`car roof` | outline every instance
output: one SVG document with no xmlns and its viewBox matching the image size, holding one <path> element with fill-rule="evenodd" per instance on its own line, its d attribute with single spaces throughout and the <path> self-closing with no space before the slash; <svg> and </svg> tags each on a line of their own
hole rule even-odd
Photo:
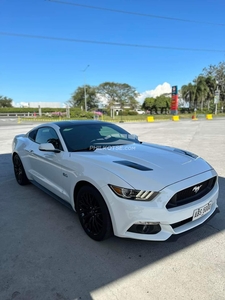
<svg viewBox="0 0 225 300">
<path fill-rule="evenodd" d="M 109 122 L 100 121 L 96 120 L 69 120 L 67 121 L 61 121 L 53 122 L 50 124 L 54 124 L 61 128 L 62 128 L 73 125 L 84 125 L 105 124 L 105 125 L 108 124 L 113 124 Z"/>
</svg>

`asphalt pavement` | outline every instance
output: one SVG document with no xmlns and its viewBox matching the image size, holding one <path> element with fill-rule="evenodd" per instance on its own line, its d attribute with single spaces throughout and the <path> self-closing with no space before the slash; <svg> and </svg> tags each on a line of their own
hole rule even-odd
<svg viewBox="0 0 225 300">
<path fill-rule="evenodd" d="M 118 125 L 139 136 L 140 140 L 182 148 L 193 152 L 204 158 L 215 168 L 219 175 L 220 193 L 218 201 L 220 212 L 205 225 L 180 237 L 177 241 L 151 242 L 133 240 L 114 237 L 102 242 L 95 242 L 86 235 L 80 225 L 76 214 L 31 184 L 27 186 L 19 186 L 14 177 L 11 159 L 11 145 L 13 137 L 17 134 L 25 133 L 37 123 L 24 123 L 18 124 L 14 120 L 0 122 L 0 300 L 7 300 L 114 300 L 176 300 L 220 300 L 225 299 L 225 209 L 224 201 L 225 189 L 225 165 L 224 154 L 225 146 L 225 119 L 203 120 L 170 121 L 147 123 L 119 123 Z"/>
</svg>

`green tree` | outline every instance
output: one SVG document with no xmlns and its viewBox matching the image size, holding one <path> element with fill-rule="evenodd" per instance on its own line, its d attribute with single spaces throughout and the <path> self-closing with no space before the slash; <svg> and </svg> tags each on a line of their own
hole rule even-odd
<svg viewBox="0 0 225 300">
<path fill-rule="evenodd" d="M 203 69 L 203 75 L 206 77 L 210 77 L 215 79 L 217 86 L 220 91 L 220 99 L 221 101 L 225 101 L 225 62 L 221 62 L 217 65 L 209 65 L 209 67 Z"/>
<path fill-rule="evenodd" d="M 208 76 L 206 77 L 202 75 L 200 75 L 195 79 L 194 79 L 193 83 L 189 83 L 188 85 L 183 85 L 181 88 L 181 94 L 183 99 L 187 102 L 189 102 L 189 107 L 192 108 L 200 108 L 202 111 L 205 106 L 209 111 L 210 104 L 214 99 L 215 92 L 216 88 L 216 80 L 212 76 Z"/>
<path fill-rule="evenodd" d="M 0 107 L 3 107 L 1 108 L 6 107 L 14 107 L 12 106 L 12 102 L 13 100 L 11 98 L 0 96 Z"/>
<path fill-rule="evenodd" d="M 93 110 L 98 108 L 98 103 L 99 101 L 97 97 L 96 88 L 89 85 L 85 85 L 87 86 L 81 86 L 76 89 L 72 95 L 71 99 L 66 103 L 72 107 L 77 107 L 84 110 L 85 108 L 85 87 L 86 89 L 86 94 L 87 110 Z"/>
<path fill-rule="evenodd" d="M 164 113 L 168 113 L 170 107 L 171 99 L 171 98 L 164 95 L 159 95 L 161 96 L 157 96 L 155 100 L 155 104 L 158 112 L 158 110 L 159 108 L 161 115 L 164 111 Z"/>
<path fill-rule="evenodd" d="M 154 109 L 157 114 L 156 104 L 155 103 L 155 98 L 151 97 L 147 97 L 147 99 L 146 97 L 142 105 L 142 109 L 145 110 L 146 110 L 150 111 L 151 115 Z"/>
<path fill-rule="evenodd" d="M 207 108 L 209 111 L 210 107 L 210 103 L 214 103 L 215 89 L 216 91 L 217 86 L 215 78 L 211 77 L 213 76 L 207 76 L 205 80 L 208 87 L 208 93 L 206 99 Z"/>
<path fill-rule="evenodd" d="M 189 108 L 193 108 L 196 107 L 195 99 L 196 97 L 196 85 L 191 83 L 187 84 L 189 85 L 183 85 L 181 88 L 181 95 L 184 100 L 189 103 Z"/>
<path fill-rule="evenodd" d="M 134 97 L 130 96 L 128 100 L 129 105 L 130 109 L 134 110 L 140 106 L 140 104 Z"/>
<path fill-rule="evenodd" d="M 138 93 L 135 88 L 125 83 L 105 82 L 101 84 L 100 84 L 97 89 L 98 93 L 103 97 L 107 99 L 108 105 L 109 107 L 115 105 L 115 104 L 119 104 L 122 109 L 125 105 L 134 107 L 138 105 L 138 102 L 135 102 L 139 94 Z"/>
<path fill-rule="evenodd" d="M 200 106 L 201 112 L 203 109 L 204 103 L 207 98 L 208 92 L 209 94 L 209 89 L 206 82 L 206 78 L 205 77 L 200 75 L 194 80 L 196 84 L 196 90 L 195 99 L 197 103 L 197 107 Z M 199 103 L 200 105 L 198 105 Z"/>
</svg>

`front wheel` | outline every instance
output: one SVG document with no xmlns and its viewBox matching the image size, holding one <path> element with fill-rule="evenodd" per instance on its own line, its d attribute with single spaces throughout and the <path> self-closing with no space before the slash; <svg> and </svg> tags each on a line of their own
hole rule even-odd
<svg viewBox="0 0 225 300">
<path fill-rule="evenodd" d="M 106 204 L 100 193 L 93 187 L 88 185 L 84 185 L 79 191 L 77 195 L 76 202 L 76 208 L 79 218 L 81 224 L 84 230 L 90 238 L 94 240 L 99 241 L 109 238 L 113 233 L 112 227 L 111 220 Z"/>
<path fill-rule="evenodd" d="M 22 163 L 20 158 L 16 153 L 13 158 L 14 172 L 17 182 L 21 185 L 25 185 L 29 183 L 29 181 L 27 177 Z"/>
</svg>

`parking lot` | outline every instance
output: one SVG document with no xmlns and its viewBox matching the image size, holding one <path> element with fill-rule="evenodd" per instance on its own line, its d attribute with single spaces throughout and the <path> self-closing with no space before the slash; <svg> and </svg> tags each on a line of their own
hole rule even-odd
<svg viewBox="0 0 225 300">
<path fill-rule="evenodd" d="M 14 135 L 26 132 L 37 124 L 30 123 L 0 122 L 0 254 L 0 300 L 92 300 L 129 300 L 146 299 L 157 300 L 165 299 L 220 300 L 225 299 L 225 160 L 224 152 L 225 148 L 225 119 L 219 119 L 207 120 L 203 119 L 198 121 L 188 120 L 175 122 L 167 121 L 148 123 L 121 123 L 117 124 L 133 134 L 137 134 L 142 141 L 168 145 L 192 151 L 205 159 L 215 168 L 219 175 L 220 193 L 218 201 L 220 212 L 205 225 L 180 237 L 177 241 L 151 242 L 123 239 L 115 237 L 102 242 L 95 242 L 86 235 L 80 225 L 76 214 L 31 184 L 27 186 L 19 186 L 14 177 L 11 159 L 11 145 Z"/>
</svg>

